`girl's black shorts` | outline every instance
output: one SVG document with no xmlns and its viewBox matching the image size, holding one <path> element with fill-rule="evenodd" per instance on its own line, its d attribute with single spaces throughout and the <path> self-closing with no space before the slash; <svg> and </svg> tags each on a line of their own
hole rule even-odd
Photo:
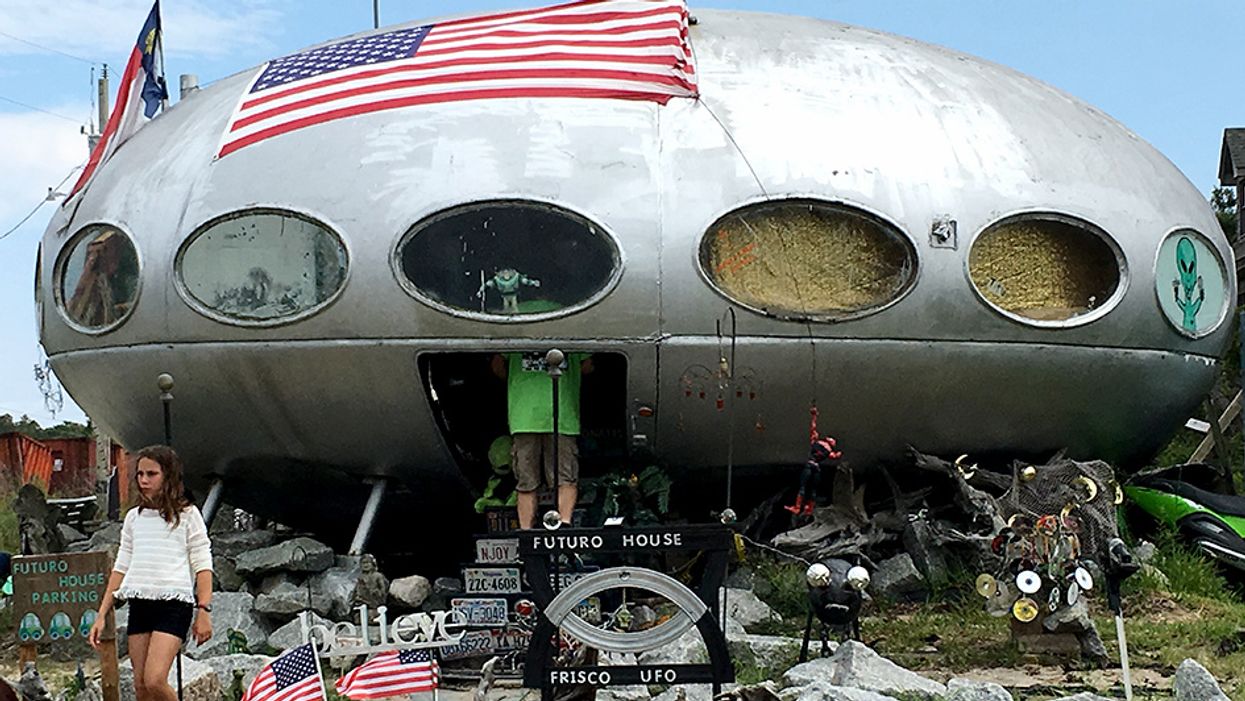
<svg viewBox="0 0 1245 701">
<path fill-rule="evenodd" d="M 186 641 L 195 608 L 190 603 L 174 600 L 158 600 L 132 599 L 128 602 L 129 612 L 127 635 L 136 635 L 160 631 L 175 636 Z"/>
</svg>

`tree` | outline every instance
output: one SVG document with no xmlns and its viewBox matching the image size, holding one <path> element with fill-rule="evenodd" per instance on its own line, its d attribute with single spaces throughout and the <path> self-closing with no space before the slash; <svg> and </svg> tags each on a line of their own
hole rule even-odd
<svg viewBox="0 0 1245 701">
<path fill-rule="evenodd" d="M 93 437 L 94 433 L 93 427 L 89 423 L 85 425 L 68 421 L 63 421 L 55 426 L 44 428 L 35 420 L 24 414 L 16 420 L 11 414 L 0 414 L 0 434 L 18 432 L 38 440 L 42 439 L 84 437 Z"/>
<path fill-rule="evenodd" d="M 1226 236 L 1230 239 L 1234 239 L 1238 231 L 1238 219 L 1239 215 L 1237 197 L 1233 188 L 1223 187 L 1217 187 L 1212 190 L 1210 201 L 1221 226 Z"/>
</svg>

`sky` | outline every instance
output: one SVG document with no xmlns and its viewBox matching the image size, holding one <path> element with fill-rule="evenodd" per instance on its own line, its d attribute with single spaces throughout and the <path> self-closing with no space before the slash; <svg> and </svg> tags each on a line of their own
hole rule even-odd
<svg viewBox="0 0 1245 701">
<path fill-rule="evenodd" d="M 1027 73 L 1107 112 L 1170 158 L 1203 193 L 1215 186 L 1223 128 L 1245 126 L 1245 104 L 1240 83 L 1239 36 L 1245 28 L 1245 3 L 1238 0 L 897 0 L 689 0 L 689 7 L 760 11 L 824 18 L 902 35 L 979 56 Z M 63 409 L 54 416 L 46 409 L 32 370 L 41 357 L 34 318 L 33 271 L 37 246 L 55 204 L 40 202 L 88 158 L 83 126 L 95 123 L 94 78 L 104 63 L 118 77 L 151 5 L 149 0 L 5 0 L 0 3 L 0 237 L 0 385 L 0 413 L 26 414 L 45 424 L 86 419 L 67 393 Z M 365 0 L 163 0 L 165 62 L 169 85 L 175 94 L 180 73 L 197 74 L 202 85 L 318 42 L 372 28 L 372 2 Z M 443 15 L 531 6 L 522 0 L 380 0 L 381 26 Z"/>
</svg>

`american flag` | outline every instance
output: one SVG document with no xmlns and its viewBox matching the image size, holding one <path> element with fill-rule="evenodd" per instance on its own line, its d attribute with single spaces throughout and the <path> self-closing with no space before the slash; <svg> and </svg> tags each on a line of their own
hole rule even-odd
<svg viewBox="0 0 1245 701">
<path fill-rule="evenodd" d="M 313 701 L 326 698 L 315 652 L 311 644 L 307 643 L 288 651 L 263 668 L 249 686 L 241 701 Z"/>
<path fill-rule="evenodd" d="M 655 101 L 664 105 L 670 98 L 698 96 L 688 32 L 688 11 L 684 0 L 584 0 L 548 8 L 483 15 L 422 26 L 402 28 L 330 44 L 268 62 L 253 80 L 226 127 L 217 157 L 284 133 L 338 119 L 390 109 L 445 102 L 499 98 L 612 98 Z"/>
<path fill-rule="evenodd" d="M 354 669 L 336 682 L 337 693 L 352 699 L 361 700 L 376 699 L 405 694 L 435 690 L 438 686 L 440 669 L 431 652 L 425 649 L 390 651 L 381 654 Z"/>
</svg>

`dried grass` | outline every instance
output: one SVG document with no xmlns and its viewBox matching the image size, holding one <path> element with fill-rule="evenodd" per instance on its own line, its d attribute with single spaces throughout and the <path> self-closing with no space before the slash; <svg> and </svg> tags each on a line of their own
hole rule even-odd
<svg viewBox="0 0 1245 701">
<path fill-rule="evenodd" d="M 728 294 L 751 306 L 782 312 L 822 316 L 842 315 L 878 306 L 896 297 L 911 278 L 912 267 L 906 245 L 868 219 L 821 207 L 788 204 L 757 208 L 725 218 L 712 230 L 702 255 L 707 272 Z"/>
<path fill-rule="evenodd" d="M 1034 320 L 1063 320 L 1087 313 L 1108 299 L 1119 283 L 1118 265 L 1110 248 L 1094 235 L 1062 222 L 1038 220 L 1005 223 L 981 236 L 971 249 L 969 269 L 973 283 L 988 301 L 1008 311 Z"/>
</svg>

